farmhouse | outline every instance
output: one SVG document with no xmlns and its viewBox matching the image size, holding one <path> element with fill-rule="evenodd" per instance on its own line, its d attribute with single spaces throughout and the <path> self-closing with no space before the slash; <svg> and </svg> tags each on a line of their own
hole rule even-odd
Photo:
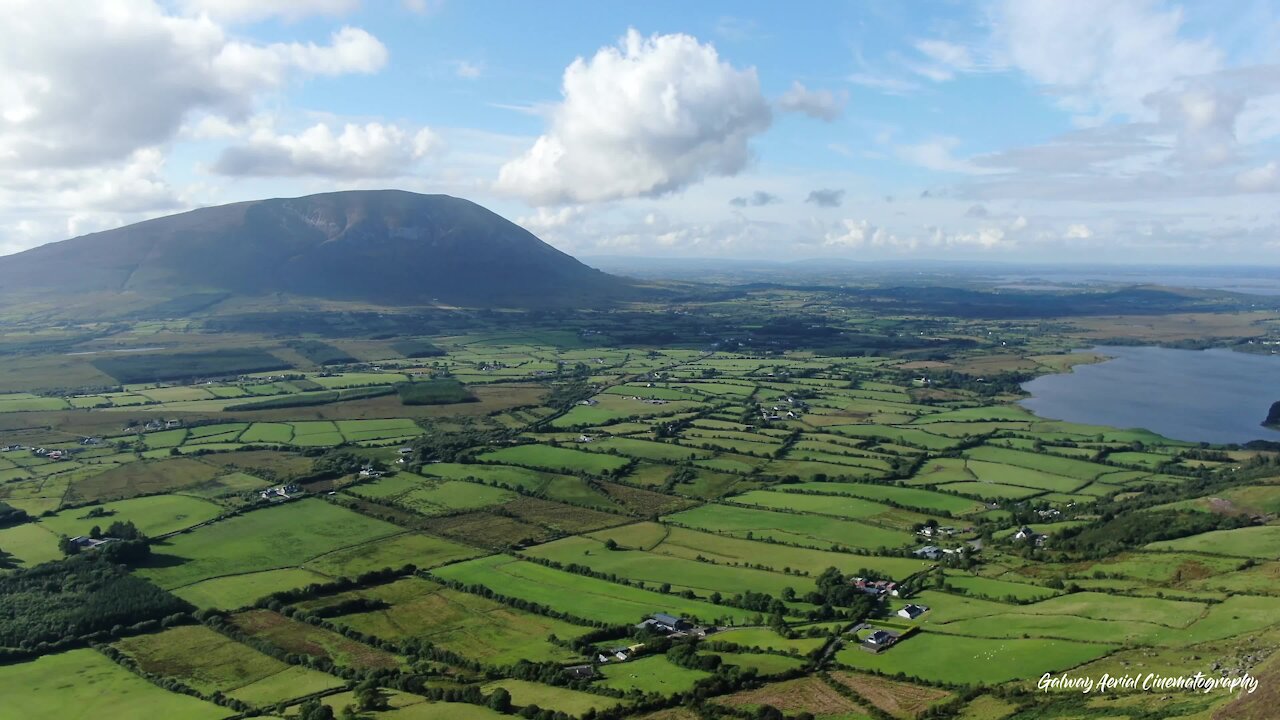
<svg viewBox="0 0 1280 720">
<path fill-rule="evenodd" d="M 860 577 L 855 577 L 850 580 L 850 584 L 867 594 L 879 597 L 887 594 L 896 595 L 897 583 L 886 580 L 870 580 Z"/>
<path fill-rule="evenodd" d="M 892 646 L 899 639 L 896 634 L 883 630 L 874 630 L 859 646 L 871 652 L 878 653 Z"/>
<path fill-rule="evenodd" d="M 292 484 L 269 488 L 261 491 L 260 496 L 263 500 L 267 500 L 277 502 L 289 499 L 293 495 L 301 492 L 301 487 Z"/>
<path fill-rule="evenodd" d="M 642 629 L 647 629 L 660 632 L 685 632 L 693 629 L 694 626 L 688 621 L 666 613 L 655 613 L 635 627 Z"/>
<path fill-rule="evenodd" d="M 913 620 L 927 612 L 929 607 L 916 604 L 909 604 L 898 610 L 897 615 L 909 620 Z"/>
<path fill-rule="evenodd" d="M 1022 526 L 1014 536 L 1015 540 L 1025 540 L 1037 538 L 1038 534 L 1028 526 Z"/>
<path fill-rule="evenodd" d="M 116 541 L 118 539 L 109 537 L 97 538 L 93 538 L 86 536 L 76 536 L 71 538 L 69 542 L 82 549 L 96 549 L 105 544 Z"/>
</svg>

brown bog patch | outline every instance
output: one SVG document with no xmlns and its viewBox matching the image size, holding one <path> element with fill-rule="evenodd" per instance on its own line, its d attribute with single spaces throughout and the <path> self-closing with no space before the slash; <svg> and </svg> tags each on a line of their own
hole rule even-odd
<svg viewBox="0 0 1280 720">
<path fill-rule="evenodd" d="M 553 532 L 543 527 L 502 515 L 481 511 L 477 511 L 438 518 L 432 518 L 422 524 L 427 531 L 478 547 L 488 547 L 500 549 L 515 545 L 546 541 L 554 536 Z"/>
<path fill-rule="evenodd" d="M 836 672 L 831 675 L 837 681 L 849 687 L 870 703 L 893 716 L 901 718 L 914 718 L 930 706 L 951 697 L 951 693 L 933 688 L 919 686 L 907 683 L 891 681 L 873 676 L 847 672 Z"/>
<path fill-rule="evenodd" d="M 1175 570 L 1174 578 L 1174 582 L 1182 582 L 1201 579 L 1213 576 L 1218 573 L 1215 569 L 1201 562 L 1193 560 L 1189 560 L 1180 564 Z"/>
<path fill-rule="evenodd" d="M 839 715 L 865 711 L 860 705 L 840 694 L 816 676 L 797 679 L 773 684 L 721 698 L 717 702 L 733 707 L 754 707 L 769 705 L 789 714 L 809 712 L 817 716 Z"/>
<path fill-rule="evenodd" d="M 400 660 L 392 654 L 356 641 L 328 630 L 288 618 L 268 610 L 250 610 L 231 617 L 231 623 L 246 635 L 264 640 L 287 652 L 326 658 L 338 665 L 368 670 L 396 669 L 401 665 Z"/>
</svg>

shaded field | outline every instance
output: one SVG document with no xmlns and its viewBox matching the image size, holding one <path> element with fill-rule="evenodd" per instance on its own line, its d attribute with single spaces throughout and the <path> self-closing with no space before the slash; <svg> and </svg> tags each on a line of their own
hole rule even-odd
<svg viewBox="0 0 1280 720">
<path fill-rule="evenodd" d="M 730 623 L 742 624 L 754 614 L 748 611 L 622 585 L 566 572 L 501 555 L 454 564 L 433 571 L 433 575 L 467 584 L 482 585 L 502 594 L 553 607 L 577 617 L 611 623 L 635 623 L 656 612 L 669 612 L 692 618 L 723 619 Z"/>
<path fill-rule="evenodd" d="M 166 691 L 121 667 L 94 650 L 80 649 L 47 656 L 31 661 L 0 666 L 0 687 L 11 689 L 21 688 L 21 692 L 6 691 L 0 715 L 11 718 L 57 718 L 61 720 L 98 720 L 102 718 L 181 718 L 185 720 L 216 720 L 234 715 L 235 711 L 195 698 Z"/>
</svg>

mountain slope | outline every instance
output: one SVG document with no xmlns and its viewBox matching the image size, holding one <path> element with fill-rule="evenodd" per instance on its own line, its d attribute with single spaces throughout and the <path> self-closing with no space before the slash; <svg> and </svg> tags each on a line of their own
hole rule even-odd
<svg viewBox="0 0 1280 720">
<path fill-rule="evenodd" d="M 0 292 L 47 294 L 127 292 L 159 296 L 208 291 L 225 291 L 243 295 L 285 294 L 391 304 L 448 303 L 482 305 L 553 305 L 625 297 L 635 292 L 631 283 L 593 269 L 542 242 L 531 233 L 474 203 L 454 197 L 384 190 L 337 192 L 290 199 L 272 199 L 205 208 L 50 244 L 0 259 Z"/>
</svg>

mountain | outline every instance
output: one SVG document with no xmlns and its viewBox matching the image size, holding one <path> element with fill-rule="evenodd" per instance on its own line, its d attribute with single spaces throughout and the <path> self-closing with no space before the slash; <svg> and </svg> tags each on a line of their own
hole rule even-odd
<svg viewBox="0 0 1280 720">
<path fill-rule="evenodd" d="M 280 293 L 315 298 L 369 302 L 388 305 L 440 303 L 491 306 L 538 306 L 605 301 L 632 296 L 637 290 L 629 281 L 597 271 L 545 243 L 531 233 L 473 202 L 449 196 L 383 190 L 336 192 L 289 199 L 270 199 L 210 207 L 57 242 L 0 259 L 0 293 L 42 296 L 115 292 L 162 297 L 211 292 L 258 296 Z"/>
</svg>

